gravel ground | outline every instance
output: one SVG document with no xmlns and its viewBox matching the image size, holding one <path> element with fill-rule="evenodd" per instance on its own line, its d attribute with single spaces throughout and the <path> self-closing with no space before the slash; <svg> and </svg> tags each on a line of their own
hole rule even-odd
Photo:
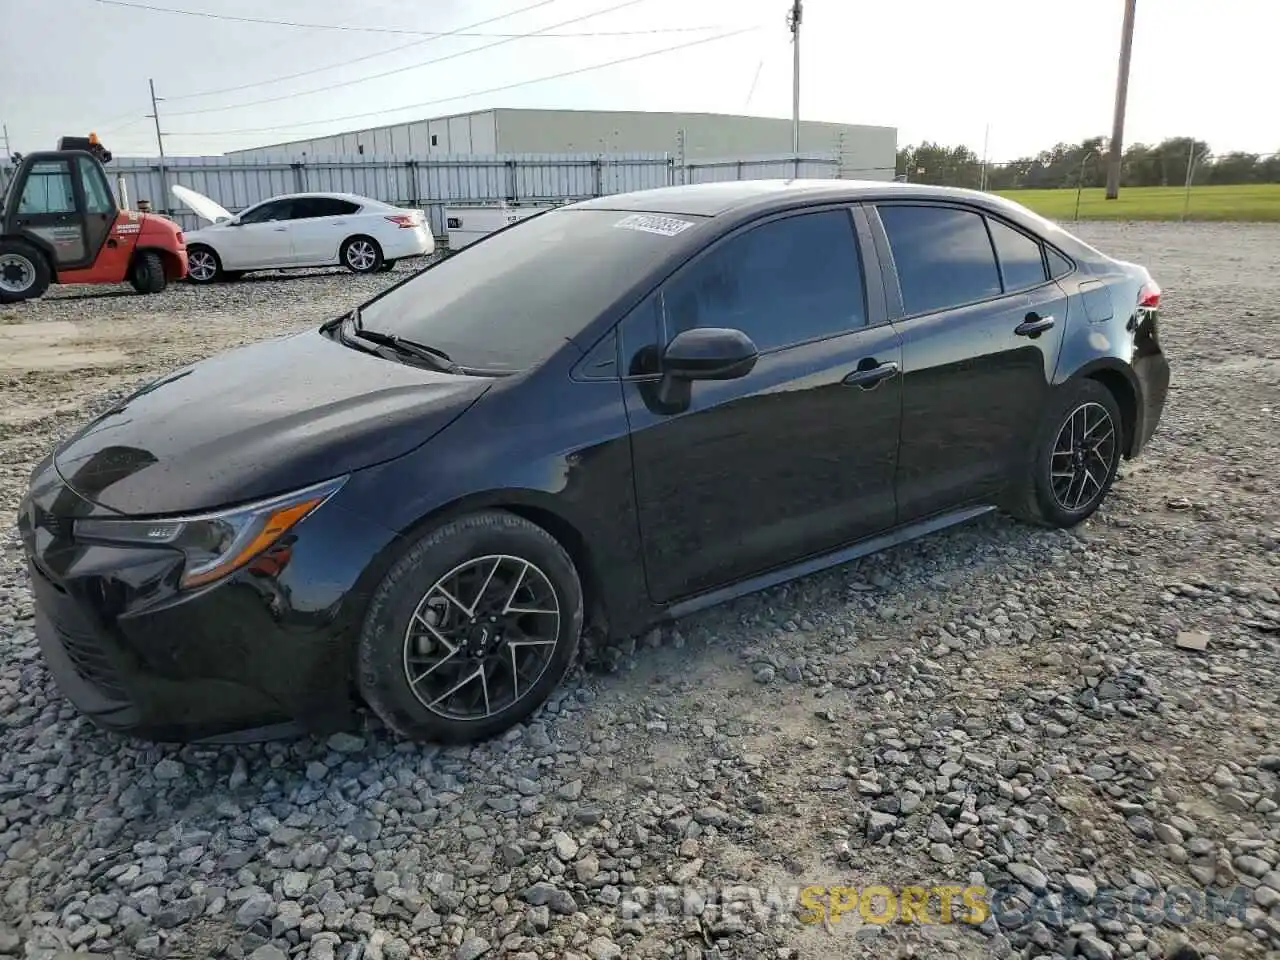
<svg viewBox="0 0 1280 960">
<path fill-rule="evenodd" d="M 846 958 L 892 956 L 1260 957 L 1280 949 L 1280 505 L 1280 227 L 1094 224 L 1079 232 L 1112 253 L 1147 264 L 1165 289 L 1164 340 L 1175 374 L 1168 410 L 1143 460 L 1126 466 L 1105 508 L 1073 533 L 1041 532 L 998 516 L 714 610 L 605 652 L 600 665 L 579 671 L 536 719 L 492 745 L 444 750 L 397 743 L 372 724 L 359 735 L 230 748 L 152 746 L 99 733 L 63 702 L 37 656 L 26 575 L 13 534 L 0 556 L 0 955 L 51 958 L 66 950 L 121 957 L 384 958 Z M 29 470 L 55 439 L 130 385 L 220 348 L 316 323 L 390 280 L 328 273 L 135 299 L 66 291 L 0 314 L 0 509 L 12 515 Z M 875 923 L 882 899 L 849 908 L 868 885 L 926 888 L 928 923 Z M 804 886 L 832 888 L 843 915 L 799 923 L 795 895 Z M 946 925 L 935 886 L 984 887 L 989 917 L 956 904 Z"/>
</svg>

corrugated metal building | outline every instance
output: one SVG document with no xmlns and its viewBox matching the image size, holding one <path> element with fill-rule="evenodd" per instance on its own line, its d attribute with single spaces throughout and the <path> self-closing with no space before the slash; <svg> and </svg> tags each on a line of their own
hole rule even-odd
<svg viewBox="0 0 1280 960">
<path fill-rule="evenodd" d="M 435 154 L 602 153 L 666 152 L 679 162 L 786 153 L 792 149 L 792 127 L 789 119 L 702 113 L 520 109 L 491 109 L 231 152 L 228 156 L 257 160 L 308 157 L 367 155 L 378 157 L 419 158 Z M 802 120 L 800 132 L 801 153 L 838 156 L 842 177 L 892 180 L 896 153 L 896 128 Z"/>
</svg>

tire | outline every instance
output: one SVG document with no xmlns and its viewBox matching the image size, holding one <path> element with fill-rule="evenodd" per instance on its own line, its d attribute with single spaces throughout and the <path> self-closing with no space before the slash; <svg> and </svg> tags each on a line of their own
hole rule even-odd
<svg viewBox="0 0 1280 960">
<path fill-rule="evenodd" d="M 129 282 L 139 294 L 159 294 L 167 288 L 168 283 L 163 260 L 158 252 L 151 251 L 143 251 L 136 256 L 130 270 Z"/>
<path fill-rule="evenodd" d="M 1121 411 L 1112 393 L 1099 382 L 1086 378 L 1066 386 L 1045 412 L 1028 460 L 1023 464 L 1008 510 L 1016 517 L 1039 525 L 1057 528 L 1073 527 L 1091 516 L 1103 502 L 1115 479 L 1122 453 L 1124 431 Z M 1079 443 L 1081 435 L 1087 435 L 1089 442 Z"/>
<path fill-rule="evenodd" d="M 395 260 L 384 260 L 378 270 L 378 272 L 389 272 L 393 270 L 397 261 Z"/>
<path fill-rule="evenodd" d="M 371 237 L 359 235 L 347 239 L 341 246 L 340 255 L 342 264 L 354 273 L 369 274 L 377 272 L 384 261 L 380 245 Z"/>
<path fill-rule="evenodd" d="M 0 304 L 16 303 L 40 297 L 46 292 L 52 280 L 52 275 L 48 259 L 36 248 L 20 240 L 0 240 Z"/>
<path fill-rule="evenodd" d="M 207 285 L 229 277 L 222 268 L 221 260 L 216 251 L 210 247 L 200 244 L 188 246 L 188 269 L 187 278 L 192 284 L 201 285 Z"/>
<path fill-rule="evenodd" d="M 487 511 L 457 518 L 424 534 L 391 569 L 375 592 L 364 620 L 358 647 L 358 686 L 363 699 L 391 730 L 411 740 L 453 744 L 476 742 L 499 734 L 532 714 L 561 681 L 575 659 L 583 623 L 583 597 L 579 577 L 571 559 L 557 541 L 537 525 L 507 512 Z M 501 606 L 511 606 L 512 596 L 523 613 L 500 615 Z M 507 663 L 517 663 L 522 688 Z M 467 617 L 466 604 L 478 615 Z"/>
</svg>

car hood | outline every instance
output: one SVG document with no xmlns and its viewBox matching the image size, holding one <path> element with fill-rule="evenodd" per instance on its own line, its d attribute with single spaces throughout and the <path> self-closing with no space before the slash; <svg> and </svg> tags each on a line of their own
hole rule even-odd
<svg viewBox="0 0 1280 960">
<path fill-rule="evenodd" d="M 57 449 L 54 460 L 61 478 L 83 498 L 121 514 L 148 516 L 200 511 L 270 496 L 401 456 L 430 439 L 474 403 L 494 381 L 488 379 L 439 373 L 377 357 L 343 345 L 314 330 L 235 349 L 181 369 L 141 389 L 81 429 Z"/>
<path fill-rule="evenodd" d="M 198 215 L 212 222 L 222 219 L 232 219 L 232 214 L 214 200 L 187 187 L 175 184 L 171 188 L 172 194 L 180 201 L 186 205 Z"/>
</svg>

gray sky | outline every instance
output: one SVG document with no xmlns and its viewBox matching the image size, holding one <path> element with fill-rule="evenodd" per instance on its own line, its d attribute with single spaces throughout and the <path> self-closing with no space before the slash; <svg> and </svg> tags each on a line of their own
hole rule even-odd
<svg viewBox="0 0 1280 960">
<path fill-rule="evenodd" d="M 147 78 L 156 79 L 168 153 L 204 154 L 494 106 L 684 110 L 791 116 L 791 49 L 784 17 L 790 0 L 638 0 L 616 11 L 560 27 L 557 32 L 640 31 L 709 26 L 718 30 L 640 35 L 520 39 L 431 66 L 415 64 L 493 43 L 500 38 L 438 38 L 228 22 L 106 5 L 96 0 L 0 0 L 0 112 L 15 150 L 51 149 L 59 135 L 97 131 L 118 155 L 154 155 L 155 144 L 147 97 Z M 897 126 L 900 145 L 927 138 L 982 150 L 985 126 L 990 125 L 989 155 L 997 161 L 1109 131 L 1123 0 L 916 0 L 909 4 L 860 0 L 806 0 L 803 30 L 802 116 L 808 119 Z M 1280 36 L 1280 0 L 1139 0 L 1126 129 L 1127 143 L 1188 134 L 1207 140 L 1214 150 L 1280 151 L 1280 110 L 1275 109 L 1275 39 Z M 536 0 L 135 0 L 142 3 L 229 15 L 414 31 L 447 31 L 529 6 Z M 549 0 L 538 8 L 475 29 L 481 33 L 520 34 L 616 6 L 624 0 Z M 392 109 L 524 81 L 710 37 L 743 27 L 759 27 L 751 33 L 570 77 L 403 110 Z M 242 85 L 240 90 L 197 97 L 187 95 Z M 248 101 L 287 97 L 270 103 L 242 107 Z M 351 121 L 332 118 L 386 111 Z M 393 76 L 351 83 L 393 69 Z"/>
</svg>

